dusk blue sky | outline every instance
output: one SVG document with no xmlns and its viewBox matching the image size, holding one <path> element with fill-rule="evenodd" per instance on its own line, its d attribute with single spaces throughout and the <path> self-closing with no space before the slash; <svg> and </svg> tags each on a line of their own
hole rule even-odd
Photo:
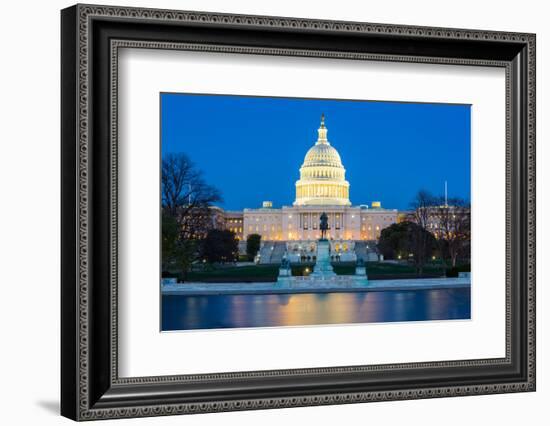
<svg viewBox="0 0 550 426">
<path fill-rule="evenodd" d="M 161 95 L 161 123 L 162 153 L 185 152 L 202 172 L 206 182 L 218 188 L 224 197 L 220 207 L 232 210 L 260 207 L 263 200 L 271 200 L 275 207 L 291 205 L 295 197 L 295 184 L 307 150 L 316 142 L 321 113 L 325 114 L 329 142 L 339 151 L 350 186 L 350 198 L 353 205 L 366 204 L 379 200 L 385 208 L 407 209 L 416 192 L 423 188 L 437 195 L 443 195 L 444 181 L 448 180 L 449 196 L 470 200 L 470 105 L 384 102 L 210 95 L 165 94 Z"/>
</svg>

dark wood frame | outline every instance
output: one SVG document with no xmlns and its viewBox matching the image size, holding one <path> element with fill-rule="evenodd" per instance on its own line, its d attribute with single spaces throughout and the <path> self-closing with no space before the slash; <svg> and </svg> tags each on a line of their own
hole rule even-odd
<svg viewBox="0 0 550 426">
<path fill-rule="evenodd" d="M 61 388 L 61 414 L 79 420 L 298 406 L 510 392 L 535 390 L 535 35 L 528 34 L 252 16 L 81 5 L 77 5 L 61 11 L 62 85 L 62 179 Z M 210 50 L 249 53 L 327 57 L 358 60 L 382 60 L 505 67 L 507 77 L 507 166 L 507 248 L 506 253 L 507 307 L 506 358 L 371 366 L 354 366 L 182 376 L 119 378 L 117 363 L 117 215 L 116 125 L 117 49 L 121 47 Z"/>
</svg>

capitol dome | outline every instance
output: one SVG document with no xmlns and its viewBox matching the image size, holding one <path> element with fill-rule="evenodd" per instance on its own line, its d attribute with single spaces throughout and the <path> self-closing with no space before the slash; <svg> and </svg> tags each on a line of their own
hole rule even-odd
<svg viewBox="0 0 550 426">
<path fill-rule="evenodd" d="M 338 168 L 343 168 L 340 156 L 336 149 L 327 143 L 318 143 L 309 149 L 305 157 L 303 167 L 326 166 L 330 166 Z"/>
<path fill-rule="evenodd" d="M 342 164 L 340 156 L 336 149 L 332 147 L 327 138 L 328 129 L 325 127 L 324 116 L 322 114 L 320 127 L 318 130 L 318 139 L 314 146 L 310 148 L 306 154 L 304 161 L 300 169 L 300 178 L 296 183 L 296 199 L 293 205 L 351 205 L 349 198 L 349 184 L 345 179 L 345 170 Z"/>
</svg>

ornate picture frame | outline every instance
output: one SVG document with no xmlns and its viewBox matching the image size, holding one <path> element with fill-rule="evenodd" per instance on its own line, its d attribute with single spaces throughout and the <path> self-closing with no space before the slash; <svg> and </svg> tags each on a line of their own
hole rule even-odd
<svg viewBox="0 0 550 426">
<path fill-rule="evenodd" d="M 77 420 L 150 416 L 441 397 L 535 391 L 535 34 L 345 22 L 87 5 L 76 5 L 61 12 L 62 88 L 62 181 L 61 384 L 61 415 Z M 122 378 L 118 374 L 117 262 L 118 254 L 117 118 L 118 50 L 124 47 L 173 50 L 189 50 L 268 55 L 500 67 L 506 70 L 506 356 L 502 358 L 395 364 L 359 365 L 301 369 Z"/>
</svg>

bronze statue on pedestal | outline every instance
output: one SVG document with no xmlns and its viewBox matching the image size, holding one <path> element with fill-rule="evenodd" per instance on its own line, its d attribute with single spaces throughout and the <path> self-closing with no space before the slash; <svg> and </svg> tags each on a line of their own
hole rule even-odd
<svg viewBox="0 0 550 426">
<path fill-rule="evenodd" d="M 328 228 L 328 215 L 324 212 L 323 212 L 320 217 L 320 225 L 321 235 L 321 239 L 324 240 L 326 239 L 326 235 Z"/>
</svg>

